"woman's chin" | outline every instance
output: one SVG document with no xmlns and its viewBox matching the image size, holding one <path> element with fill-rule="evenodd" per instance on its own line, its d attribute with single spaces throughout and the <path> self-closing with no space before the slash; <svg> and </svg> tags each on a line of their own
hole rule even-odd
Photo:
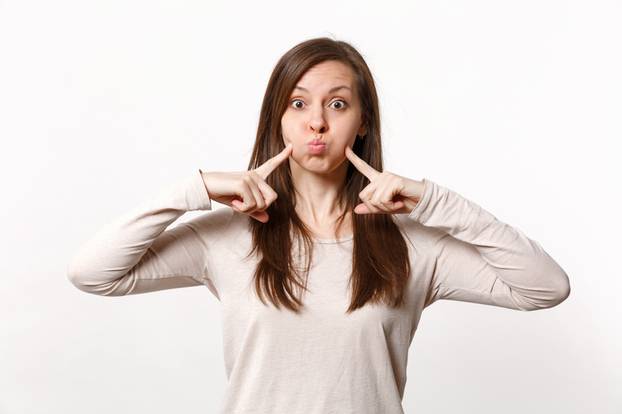
<svg viewBox="0 0 622 414">
<path fill-rule="evenodd" d="M 301 168 L 307 171 L 318 174 L 331 174 L 343 164 L 336 161 L 337 160 L 327 158 L 319 159 L 316 157 L 311 158 L 306 158 L 303 162 L 298 164 L 302 167 Z"/>
</svg>

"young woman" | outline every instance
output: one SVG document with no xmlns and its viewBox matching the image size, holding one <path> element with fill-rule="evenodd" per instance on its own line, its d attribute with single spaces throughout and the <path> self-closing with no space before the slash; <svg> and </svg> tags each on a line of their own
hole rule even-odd
<svg viewBox="0 0 622 414">
<path fill-rule="evenodd" d="M 379 107 L 373 78 L 362 56 L 348 43 L 325 38 L 307 40 L 288 51 L 277 63 L 265 92 L 254 149 L 247 172 L 218 172 L 201 169 L 110 223 L 82 247 L 68 268 L 68 277 L 76 287 L 91 294 L 115 296 L 202 285 L 207 286 L 222 305 L 225 362 L 228 385 L 222 413 L 403 413 L 401 402 L 405 388 L 408 350 L 424 308 L 440 299 L 457 300 L 526 311 L 549 308 L 565 300 L 571 290 L 566 273 L 537 242 L 461 195 L 426 178 L 418 181 L 383 170 Z M 185 211 L 213 210 L 188 221 L 169 228 Z M 212 210 L 212 200 L 229 207 Z"/>
</svg>

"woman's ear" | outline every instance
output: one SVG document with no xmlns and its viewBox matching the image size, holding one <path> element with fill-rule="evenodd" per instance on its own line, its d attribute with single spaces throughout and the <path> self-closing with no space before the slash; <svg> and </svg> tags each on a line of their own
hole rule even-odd
<svg viewBox="0 0 622 414">
<path fill-rule="evenodd" d="M 358 131 L 357 136 L 361 138 L 361 139 L 365 137 L 366 133 L 367 132 L 364 124 L 362 124 Z"/>
</svg>

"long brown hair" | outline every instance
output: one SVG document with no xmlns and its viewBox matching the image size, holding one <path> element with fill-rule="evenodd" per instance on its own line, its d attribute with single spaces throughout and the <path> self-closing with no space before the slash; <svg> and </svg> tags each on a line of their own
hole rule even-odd
<svg viewBox="0 0 622 414">
<path fill-rule="evenodd" d="M 322 37 L 304 41 L 293 47 L 280 58 L 272 72 L 263 99 L 255 142 L 248 169 L 254 169 L 285 148 L 281 128 L 281 118 L 287 108 L 290 96 L 295 85 L 308 69 L 327 60 L 339 61 L 351 67 L 355 75 L 355 84 L 360 100 L 366 132 L 364 140 L 358 134 L 352 150 L 377 171 L 383 170 L 379 106 L 373 77 L 364 59 L 356 49 L 346 42 Z M 252 235 L 252 248 L 249 254 L 262 252 L 254 276 L 256 293 L 265 306 L 264 293 L 279 310 L 280 304 L 297 313 L 303 305 L 299 295 L 302 289 L 306 290 L 306 283 L 313 250 L 313 242 L 310 233 L 295 211 L 296 198 L 289 163 L 284 162 L 267 177 L 266 182 L 278 193 L 278 198 L 268 207 L 269 221 L 263 224 L 249 217 Z M 351 301 L 346 313 L 350 313 L 370 301 L 374 303 L 382 302 L 394 308 L 403 305 L 403 294 L 410 271 L 408 247 L 391 214 L 357 214 L 352 211 L 360 201 L 358 195 L 369 184 L 369 180 L 350 163 L 339 202 L 345 209 L 338 219 L 338 228 L 349 210 L 352 214 L 353 241 L 352 270 L 350 277 Z M 304 242 L 307 261 L 302 276 L 293 256 L 294 237 Z"/>
</svg>

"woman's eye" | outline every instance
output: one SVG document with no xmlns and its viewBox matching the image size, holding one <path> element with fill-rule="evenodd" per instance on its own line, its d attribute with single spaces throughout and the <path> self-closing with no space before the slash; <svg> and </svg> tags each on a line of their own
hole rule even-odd
<svg viewBox="0 0 622 414">
<path fill-rule="evenodd" d="M 298 99 L 295 99 L 290 102 L 295 105 L 296 102 L 302 102 L 302 101 Z M 297 109 L 300 109 L 300 106 L 293 106 Z"/>
<path fill-rule="evenodd" d="M 346 106 L 346 102 L 342 100 L 337 100 L 332 103 L 341 103 L 339 107 L 335 108 L 337 109 L 341 109 Z"/>
</svg>

